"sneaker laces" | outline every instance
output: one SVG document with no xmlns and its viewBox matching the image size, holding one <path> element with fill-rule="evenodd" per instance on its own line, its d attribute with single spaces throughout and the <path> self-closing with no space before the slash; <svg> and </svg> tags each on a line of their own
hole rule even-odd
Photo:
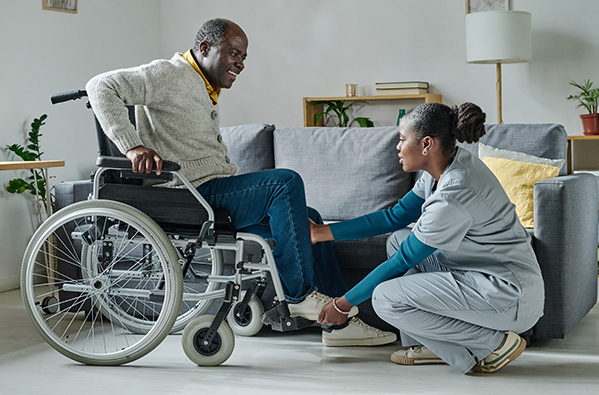
<svg viewBox="0 0 599 395">
<path fill-rule="evenodd" d="M 375 327 L 369 325 L 364 322 L 360 319 L 356 317 L 351 318 L 352 322 L 353 323 L 368 330 L 374 331 L 377 335 L 382 336 L 384 335 L 383 331 Z"/>
<path fill-rule="evenodd" d="M 318 303 L 321 303 L 326 304 L 332 300 L 332 298 L 316 291 L 314 291 L 306 297 L 314 300 Z"/>
</svg>

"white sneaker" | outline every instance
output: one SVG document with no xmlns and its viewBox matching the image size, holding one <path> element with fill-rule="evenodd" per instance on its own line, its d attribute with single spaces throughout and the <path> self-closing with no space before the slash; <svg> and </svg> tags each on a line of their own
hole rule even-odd
<svg viewBox="0 0 599 395">
<path fill-rule="evenodd" d="M 316 291 L 306 296 L 302 302 L 296 303 L 289 303 L 288 306 L 291 316 L 299 316 L 312 321 L 317 321 L 320 313 L 323 307 L 332 300 L 332 298 Z M 350 317 L 357 315 L 359 311 L 357 306 L 353 306 L 350 311 L 349 316 Z"/>
<path fill-rule="evenodd" d="M 322 341 L 325 346 L 332 347 L 370 346 L 374 346 L 388 344 L 396 341 L 397 337 L 395 333 L 380 330 L 365 323 L 357 317 L 353 317 L 345 328 L 333 330 L 331 333 L 323 331 L 322 336 Z"/>
<path fill-rule="evenodd" d="M 434 354 L 431 350 L 424 346 L 414 346 L 407 349 L 401 349 L 396 351 L 391 354 L 391 361 L 401 365 L 416 365 L 439 364 L 446 364 L 441 358 Z"/>
<path fill-rule="evenodd" d="M 506 340 L 503 346 L 493 352 L 472 368 L 472 371 L 478 373 L 494 373 L 499 371 L 509 363 L 514 360 L 522 354 L 526 347 L 526 341 L 517 334 L 511 331 L 508 331 Z"/>
</svg>

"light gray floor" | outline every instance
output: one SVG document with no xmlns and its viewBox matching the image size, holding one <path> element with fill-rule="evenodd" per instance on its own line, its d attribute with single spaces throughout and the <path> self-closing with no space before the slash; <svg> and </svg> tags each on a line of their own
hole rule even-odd
<svg viewBox="0 0 599 395">
<path fill-rule="evenodd" d="M 522 356 L 499 373 L 492 375 L 464 375 L 447 366 L 404 367 L 391 363 L 388 356 L 401 344 L 368 348 L 325 348 L 320 341 L 320 332 L 313 327 L 300 332 L 282 334 L 266 329 L 253 338 L 237 337 L 233 356 L 222 366 L 211 368 L 201 368 L 194 365 L 185 357 L 178 334 L 170 336 L 155 350 L 145 357 L 131 364 L 117 367 L 98 367 L 81 365 L 64 357 L 46 345 L 31 325 L 22 305 L 18 291 L 0 292 L 0 394 L 124 394 L 128 395 L 145 394 L 368 394 L 542 394 L 599 394 L 599 305 L 564 339 L 540 341 L 528 348 Z"/>
</svg>

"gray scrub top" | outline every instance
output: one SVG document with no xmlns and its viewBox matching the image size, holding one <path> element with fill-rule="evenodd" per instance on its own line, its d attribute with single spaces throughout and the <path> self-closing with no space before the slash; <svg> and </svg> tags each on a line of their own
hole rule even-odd
<svg viewBox="0 0 599 395">
<path fill-rule="evenodd" d="M 498 180 L 480 159 L 465 149 L 459 148 L 452 162 L 440 177 L 436 190 L 432 192 L 433 177 L 425 171 L 413 188 L 414 193 L 423 199 L 422 214 L 414 228 L 414 234 L 421 242 L 438 249 L 435 254 L 439 264 L 450 270 L 473 271 L 485 274 L 488 281 L 480 284 L 479 292 L 500 311 L 518 302 L 518 317 L 538 318 L 542 315 L 544 300 L 544 286 L 539 265 L 531 245 L 530 237 L 518 219 L 514 204 L 510 201 Z M 505 299 L 512 292 L 513 298 Z"/>
</svg>

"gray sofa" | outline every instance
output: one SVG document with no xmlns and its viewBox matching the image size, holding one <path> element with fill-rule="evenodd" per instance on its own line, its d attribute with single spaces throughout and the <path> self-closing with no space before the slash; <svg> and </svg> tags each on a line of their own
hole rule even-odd
<svg viewBox="0 0 599 395">
<path fill-rule="evenodd" d="M 395 148 L 398 138 L 397 127 L 356 128 L 290 127 L 275 129 L 274 125 L 254 124 L 220 129 L 229 149 L 229 158 L 240 166 L 240 174 L 272 168 L 288 168 L 297 171 L 304 180 L 308 205 L 317 209 L 326 221 L 337 221 L 349 219 L 394 205 L 412 186 L 419 175 L 404 173 L 398 160 Z M 533 245 L 543 272 L 546 290 L 545 314 L 529 335 L 530 337 L 561 338 L 580 321 L 597 301 L 597 259 L 598 189 L 595 177 L 587 174 L 566 175 L 563 168 L 559 177 L 538 182 L 534 188 L 535 210 L 535 229 L 531 231 Z M 528 125 L 513 124 L 509 125 L 487 125 L 487 132 L 481 142 L 494 147 L 522 152 L 551 159 L 566 159 L 567 134 L 561 125 L 540 124 Z M 348 289 L 354 285 L 386 258 L 386 235 L 361 240 L 337 242 L 333 245 Z M 60 183 L 56 189 L 57 208 L 86 198 L 89 191 L 89 181 Z M 360 306 L 360 315 L 366 322 L 385 329 L 391 328 L 375 316 L 368 300 Z M 477 144 L 463 146 L 477 154 Z M 267 291 L 262 299 L 267 300 L 269 296 Z"/>
</svg>

